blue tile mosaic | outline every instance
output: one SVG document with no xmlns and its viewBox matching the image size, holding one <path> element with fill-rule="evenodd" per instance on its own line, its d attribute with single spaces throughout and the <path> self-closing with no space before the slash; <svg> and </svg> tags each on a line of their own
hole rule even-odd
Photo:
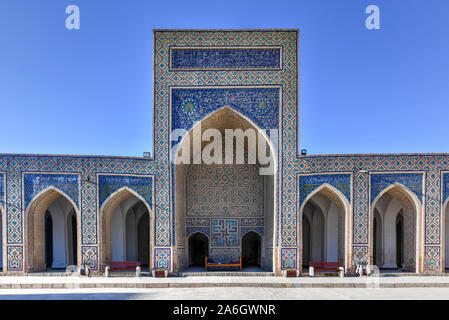
<svg viewBox="0 0 449 320">
<path fill-rule="evenodd" d="M 208 218 L 191 218 L 187 217 L 186 220 L 186 225 L 189 226 L 210 226 L 210 219 Z"/>
<path fill-rule="evenodd" d="M 449 196 L 449 173 L 444 173 L 442 177 L 442 195 L 443 193 L 442 203 L 444 204 L 447 199 Z"/>
<path fill-rule="evenodd" d="M 186 236 L 188 237 L 192 234 L 196 232 L 201 232 L 210 237 L 210 227 L 187 227 L 186 230 Z"/>
<path fill-rule="evenodd" d="M 238 219 L 212 219 L 212 246 L 238 246 L 239 243 L 238 238 Z"/>
<path fill-rule="evenodd" d="M 262 129 L 277 129 L 279 121 L 279 113 L 280 89 L 271 87 L 251 87 L 201 88 L 198 87 L 194 88 L 172 88 L 172 129 L 184 129 L 189 130 L 196 122 L 201 120 L 207 115 L 225 106 L 231 107 L 256 123 Z"/>
<path fill-rule="evenodd" d="M 298 180 L 299 194 L 299 205 L 301 206 L 307 196 L 317 188 L 323 184 L 326 183 L 334 187 L 341 192 L 347 199 L 350 204 L 351 200 L 351 174 L 317 174 L 315 175 L 303 175 L 299 176 Z"/>
<path fill-rule="evenodd" d="M 98 180 L 99 190 L 99 205 L 100 209 L 106 199 L 114 192 L 125 186 L 133 190 L 143 197 L 147 203 L 152 209 L 153 205 L 153 177 L 144 176 L 116 175 L 109 175 L 99 174 Z"/>
<path fill-rule="evenodd" d="M 40 192 L 44 190 L 49 187 L 53 186 L 62 191 L 74 201 L 78 208 L 80 208 L 79 203 L 79 174 L 62 174 L 26 173 L 23 175 L 24 185 L 24 192 L 25 208 L 27 208 L 31 200 Z"/>
<path fill-rule="evenodd" d="M 264 227 L 242 227 L 240 230 L 240 234 L 241 238 L 243 236 L 247 233 L 251 231 L 254 231 L 258 233 L 259 235 L 264 236 Z"/>
<path fill-rule="evenodd" d="M 282 65 L 281 58 L 281 48 L 240 48 L 236 47 L 220 48 L 203 48 L 199 47 L 189 48 L 182 48 L 170 47 L 170 71 L 181 70 L 248 70 L 246 69 L 266 70 L 281 69 Z"/>
<path fill-rule="evenodd" d="M 264 226 L 264 218 L 241 218 L 240 221 L 240 225 L 243 226 Z"/>
<path fill-rule="evenodd" d="M 231 261 L 238 261 L 240 256 L 240 249 L 238 248 L 211 248 L 210 251 L 211 258 L 216 262 L 227 263 Z"/>
<path fill-rule="evenodd" d="M 418 199 L 422 199 L 423 193 L 423 173 L 385 173 L 381 174 L 371 174 L 371 189 L 370 198 L 372 203 L 379 193 L 390 185 L 395 183 L 399 183 L 405 186 L 413 192 L 414 192 Z"/>
</svg>

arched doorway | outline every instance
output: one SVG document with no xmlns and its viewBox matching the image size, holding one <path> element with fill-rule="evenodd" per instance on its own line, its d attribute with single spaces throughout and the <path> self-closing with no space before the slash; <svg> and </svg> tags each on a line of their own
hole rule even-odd
<svg viewBox="0 0 449 320">
<path fill-rule="evenodd" d="M 189 248 L 189 266 L 196 266 L 205 267 L 205 257 L 209 255 L 209 238 L 204 234 L 200 232 L 196 232 L 189 236 L 188 240 Z"/>
<path fill-rule="evenodd" d="M 107 264 L 112 261 L 140 261 L 143 267 L 151 267 L 151 258 L 153 235 L 151 231 L 154 215 L 150 213 L 151 209 L 143 198 L 133 190 L 127 187 L 123 187 L 108 197 L 103 204 L 100 210 L 100 269 L 102 272 Z"/>
<path fill-rule="evenodd" d="M 174 265 L 175 270 L 184 270 L 190 263 L 188 244 L 188 230 L 192 228 L 207 228 L 211 238 L 209 253 L 214 260 L 237 260 L 242 253 L 239 232 L 239 226 L 254 228 L 262 235 L 260 259 L 260 267 L 268 272 L 274 270 L 280 259 L 274 259 L 276 227 L 275 219 L 277 175 L 274 147 L 266 134 L 246 117 L 229 107 L 224 107 L 205 117 L 183 136 L 179 144 L 173 147 L 172 155 L 175 159 L 173 167 L 174 179 L 175 238 Z M 273 174 L 262 174 L 266 165 L 260 162 L 258 157 L 259 151 L 261 147 L 273 167 Z M 203 154 L 207 151 L 209 155 L 215 156 L 215 149 L 211 151 L 213 142 L 223 151 L 223 158 L 217 157 L 211 162 L 204 161 Z M 240 139 L 231 135 L 231 152 L 226 152 L 226 137 L 229 131 L 242 132 L 244 137 Z M 203 142 L 195 147 L 194 135 L 202 137 Z M 252 132 L 258 142 L 248 143 Z M 242 155 L 243 162 L 237 161 L 237 154 Z M 221 143 L 216 143 L 216 136 L 222 137 Z M 226 158 L 231 153 L 231 161 Z"/>
<path fill-rule="evenodd" d="M 79 238 L 78 226 L 79 214 L 74 202 L 64 193 L 58 189 L 50 187 L 36 195 L 27 207 L 25 218 L 26 223 L 25 242 L 26 243 L 25 268 L 26 272 L 39 272 L 51 269 L 64 269 L 69 265 L 76 265 L 78 260 L 78 236 Z"/>
<path fill-rule="evenodd" d="M 139 218 L 138 223 L 138 260 L 142 262 L 142 266 L 149 266 L 149 247 L 150 243 L 149 234 L 149 214 L 144 214 Z"/>
<path fill-rule="evenodd" d="M 299 266 L 307 267 L 311 261 L 316 261 L 339 262 L 344 265 L 346 270 L 350 267 L 351 244 L 350 237 L 350 209 L 349 202 L 342 193 L 330 185 L 324 184 L 308 195 L 299 208 L 299 224 L 298 228 L 299 240 Z"/>
<path fill-rule="evenodd" d="M 380 269 L 411 272 L 420 272 L 422 265 L 419 258 L 421 250 L 421 238 L 419 233 L 421 205 L 417 197 L 409 190 L 404 186 L 400 184 L 394 184 L 382 190 L 379 194 L 373 201 L 371 206 L 370 233 L 370 255 L 372 263 L 375 263 Z"/>
<path fill-rule="evenodd" d="M 303 247 L 302 245 L 303 250 L 302 259 L 302 264 L 303 268 L 308 266 L 311 258 L 310 254 L 311 250 L 310 248 L 311 242 L 310 243 L 311 230 L 311 226 L 310 221 L 307 215 L 303 215 L 303 220 L 302 227 L 303 225 L 302 232 L 302 241 Z"/>
<path fill-rule="evenodd" d="M 242 267 L 260 267 L 261 255 L 262 239 L 260 235 L 253 231 L 246 233 L 242 238 Z"/>
</svg>

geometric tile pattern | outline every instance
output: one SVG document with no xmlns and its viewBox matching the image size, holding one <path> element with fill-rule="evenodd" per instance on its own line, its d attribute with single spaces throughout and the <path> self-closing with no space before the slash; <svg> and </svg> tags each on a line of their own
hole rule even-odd
<svg viewBox="0 0 449 320">
<path fill-rule="evenodd" d="M 263 237 L 264 235 L 264 227 L 241 227 L 240 230 L 240 235 L 241 237 L 245 235 L 247 233 L 251 231 L 253 231 L 257 233 Z"/>
<path fill-rule="evenodd" d="M 210 219 L 208 218 L 186 218 L 186 225 L 189 226 L 205 226 L 209 227 L 210 225 Z"/>
<path fill-rule="evenodd" d="M 297 248 L 282 248 L 281 251 L 281 268 L 282 270 L 289 269 L 296 269 L 297 267 Z"/>
<path fill-rule="evenodd" d="M 98 247 L 96 246 L 83 246 L 82 249 L 82 262 L 84 265 L 88 265 L 92 270 L 98 270 Z"/>
<path fill-rule="evenodd" d="M 238 235 L 238 219 L 212 219 L 212 246 L 217 246 L 221 247 L 228 246 L 239 246 Z"/>
<path fill-rule="evenodd" d="M 270 87 L 246 88 L 242 87 L 214 88 L 173 88 L 171 97 L 172 107 L 172 129 L 183 129 L 188 130 L 192 128 L 194 123 L 198 122 L 206 116 L 223 107 L 228 106 L 253 120 L 261 129 L 276 129 L 278 126 L 280 91 L 279 87 Z"/>
<path fill-rule="evenodd" d="M 201 47 L 191 48 L 186 47 L 184 48 L 170 47 L 170 71 L 195 70 L 228 70 L 232 69 L 241 70 L 280 70 L 282 62 L 281 61 L 282 57 L 281 52 L 282 48 L 253 48 L 248 48 L 230 47 L 218 48 L 214 47 L 208 48 Z"/>
<path fill-rule="evenodd" d="M 23 173 L 24 195 L 24 208 L 27 208 L 30 202 L 38 193 L 51 186 L 63 191 L 66 195 L 70 197 L 79 209 L 79 174 L 71 174 L 35 173 Z"/>
<path fill-rule="evenodd" d="M 259 175 L 257 166 L 245 164 L 246 165 L 215 165 L 211 166 L 203 165 L 190 165 L 187 173 L 186 212 L 187 217 L 241 217 L 264 217 L 263 196 L 263 176 Z"/>
<path fill-rule="evenodd" d="M 240 221 L 240 225 L 243 226 L 264 226 L 264 218 L 241 218 Z"/>
<path fill-rule="evenodd" d="M 7 266 L 8 271 L 22 271 L 23 269 L 23 248 L 22 246 L 18 246 L 10 245 L 11 246 L 7 246 L 7 255 L 8 259 Z"/>
<path fill-rule="evenodd" d="M 430 271 L 439 271 L 441 266 L 440 265 L 441 261 L 440 252 L 440 247 L 434 246 L 430 246 L 432 247 L 426 247 L 425 252 L 425 258 L 426 256 L 425 263 L 425 270 Z"/>
<path fill-rule="evenodd" d="M 207 227 L 186 227 L 186 237 L 188 237 L 192 234 L 198 232 L 200 232 L 210 237 L 210 228 L 209 226 Z"/>
<path fill-rule="evenodd" d="M 298 186 L 300 194 L 299 199 L 299 206 L 301 206 L 306 197 L 317 188 L 323 184 L 326 183 L 334 187 L 345 195 L 349 203 L 351 202 L 351 174 L 315 174 L 313 175 L 300 175 L 298 179 Z"/>
<path fill-rule="evenodd" d="M 443 173 L 442 176 L 442 182 L 441 180 L 442 188 L 441 186 L 442 194 L 442 203 L 444 204 L 448 198 L 449 196 L 449 173 Z"/>
<path fill-rule="evenodd" d="M 170 270 L 171 266 L 171 249 L 169 248 L 156 248 L 155 251 L 154 269 L 163 269 Z"/>
<path fill-rule="evenodd" d="M 112 193 L 125 186 L 135 191 L 146 200 L 147 204 L 152 208 L 153 204 L 153 177 L 132 176 L 128 175 L 108 175 L 98 174 L 99 198 L 99 202 L 98 206 L 101 207 L 104 202 Z"/>
<path fill-rule="evenodd" d="M 370 177 L 371 195 L 370 199 L 372 203 L 378 194 L 383 190 L 390 185 L 394 183 L 400 183 L 405 186 L 413 192 L 414 192 L 418 199 L 422 199 L 423 193 L 423 173 L 386 173 L 380 174 L 376 173 L 372 173 Z"/>
<path fill-rule="evenodd" d="M 240 254 L 240 249 L 238 248 L 211 248 L 210 251 L 211 259 L 218 262 L 225 263 L 232 261 L 238 261 Z"/>
</svg>

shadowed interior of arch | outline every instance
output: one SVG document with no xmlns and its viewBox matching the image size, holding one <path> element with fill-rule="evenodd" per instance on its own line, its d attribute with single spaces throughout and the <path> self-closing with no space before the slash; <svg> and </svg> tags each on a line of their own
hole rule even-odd
<svg viewBox="0 0 449 320">
<path fill-rule="evenodd" d="M 101 246 L 103 268 L 109 263 L 113 261 L 131 261 L 140 262 L 143 270 L 148 269 L 151 259 L 150 236 L 151 232 L 150 227 L 150 214 L 147 206 L 144 201 L 128 190 L 122 189 L 106 200 L 102 209 L 102 227 L 103 235 Z"/>
<path fill-rule="evenodd" d="M 345 239 L 346 229 L 346 216 L 345 207 L 342 202 L 334 192 L 327 188 L 323 188 L 308 198 L 302 207 L 301 218 L 301 248 L 302 253 L 301 257 L 303 272 L 306 272 L 310 262 L 338 262 L 345 267 L 346 247 Z"/>
<path fill-rule="evenodd" d="M 416 254 L 417 230 L 416 220 L 417 210 L 413 202 L 405 189 L 400 186 L 395 186 L 382 192 L 380 197 L 375 200 L 372 205 L 374 207 L 371 218 L 371 232 L 372 236 L 371 255 L 373 264 L 377 265 L 384 272 L 416 272 L 417 268 Z"/>
<path fill-rule="evenodd" d="M 177 163 L 174 167 L 175 193 L 175 232 L 176 244 L 174 258 L 174 267 L 178 270 L 183 270 L 191 264 L 191 255 L 187 228 L 208 228 L 210 236 L 209 255 L 213 260 L 238 260 L 242 253 L 242 240 L 239 234 L 239 229 L 243 227 L 248 229 L 255 228 L 262 231 L 262 235 L 259 262 L 260 268 L 267 271 L 273 270 L 274 256 L 273 237 L 276 175 L 261 175 L 259 169 L 261 165 L 258 161 L 257 153 L 248 144 L 248 139 L 243 139 L 243 145 L 238 143 L 237 139 L 233 138 L 233 163 L 226 164 L 224 154 L 225 148 L 225 129 L 240 129 L 244 131 L 248 129 L 253 129 L 257 138 L 260 129 L 239 113 L 228 107 L 224 107 L 207 116 L 200 122 L 201 128 L 201 137 L 207 129 L 217 129 L 221 134 L 223 155 L 221 164 L 214 163 L 208 164 L 203 161 L 194 164 L 194 159 L 205 160 L 197 157 L 214 141 L 203 141 L 199 149 L 194 153 L 192 127 L 189 138 L 185 137 L 178 149 L 178 155 L 182 155 L 184 144 L 189 145 L 189 163 Z M 237 144 L 242 147 L 244 154 L 244 164 L 236 163 Z M 271 156 L 274 164 L 275 158 L 271 143 L 262 135 L 265 140 L 266 154 Z M 250 158 L 257 159 L 255 163 L 248 163 Z"/>
<path fill-rule="evenodd" d="M 68 265 L 78 265 L 78 231 L 77 214 L 73 204 L 66 195 L 55 189 L 50 189 L 45 191 L 32 200 L 29 206 L 27 218 L 28 219 L 27 256 L 26 266 L 28 271 L 35 272 L 50 271 L 56 269 L 65 269 Z"/>
</svg>

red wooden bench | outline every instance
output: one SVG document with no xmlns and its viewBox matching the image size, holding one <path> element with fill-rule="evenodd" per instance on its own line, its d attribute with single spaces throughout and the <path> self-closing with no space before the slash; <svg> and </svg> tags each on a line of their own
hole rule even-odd
<svg viewBox="0 0 449 320">
<path fill-rule="evenodd" d="M 336 272 L 338 272 L 339 276 L 344 276 L 344 267 L 339 263 L 341 262 L 310 262 L 309 265 L 309 275 L 313 277 L 315 271 Z"/>
<path fill-rule="evenodd" d="M 136 276 L 140 276 L 141 266 L 141 262 L 139 261 L 112 261 L 107 264 L 107 265 L 105 269 L 105 273 L 107 278 L 109 275 L 109 271 L 136 271 Z"/>
<path fill-rule="evenodd" d="M 242 268 L 242 261 L 241 257 L 239 257 L 239 261 L 232 261 L 232 260 L 228 263 L 224 263 L 214 262 L 208 261 L 208 257 L 206 255 L 205 260 L 205 265 L 206 271 L 208 267 L 239 267 L 239 270 L 243 269 Z"/>
</svg>

